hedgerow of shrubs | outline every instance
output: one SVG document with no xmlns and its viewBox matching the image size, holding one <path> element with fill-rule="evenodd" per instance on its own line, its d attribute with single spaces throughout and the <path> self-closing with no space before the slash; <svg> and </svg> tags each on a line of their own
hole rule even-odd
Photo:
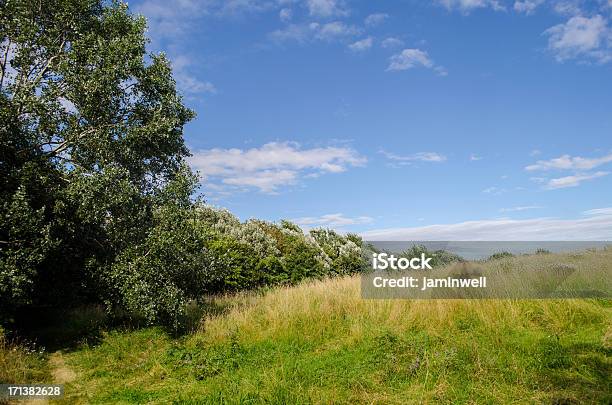
<svg viewBox="0 0 612 405">
<path fill-rule="evenodd" d="M 331 230 L 323 229 L 313 230 L 306 234 L 296 225 L 287 221 L 276 224 L 259 220 L 240 221 L 228 211 L 197 202 L 191 207 L 183 208 L 166 206 L 154 215 L 155 224 L 142 244 L 130 247 L 121 254 L 105 274 L 104 281 L 110 293 L 106 300 L 108 307 L 128 312 L 151 323 L 159 323 L 178 326 L 188 301 L 197 300 L 211 294 L 230 292 L 274 285 L 296 283 L 304 279 L 353 274 L 363 269 L 361 241 L 356 235 L 343 236 Z"/>
</svg>

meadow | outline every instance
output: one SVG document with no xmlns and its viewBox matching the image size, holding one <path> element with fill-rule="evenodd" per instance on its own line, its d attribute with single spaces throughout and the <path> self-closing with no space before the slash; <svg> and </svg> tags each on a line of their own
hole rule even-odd
<svg viewBox="0 0 612 405">
<path fill-rule="evenodd" d="M 300 283 L 291 287 L 278 287 L 262 291 L 210 297 L 202 307 L 191 306 L 192 328 L 178 336 L 158 327 L 106 326 L 103 311 L 94 309 L 64 317 L 63 323 L 45 331 L 56 338 L 52 354 L 22 353 L 24 360 L 11 362 L 4 347 L 2 355 L 3 378 L 12 372 L 5 369 L 13 366 L 20 380 L 43 381 L 50 378 L 66 383 L 66 396 L 60 403 L 396 403 L 543 403 L 547 404 L 610 403 L 612 399 L 612 306 L 609 299 L 517 300 L 362 300 L 358 275 Z M 606 266 L 605 272 L 612 266 L 612 249 L 568 255 L 536 255 L 496 260 L 482 264 L 489 267 L 566 262 Z M 76 344 L 62 348 L 61 342 L 72 341 Z M 88 330 L 88 334 L 79 337 L 79 331 Z"/>
</svg>

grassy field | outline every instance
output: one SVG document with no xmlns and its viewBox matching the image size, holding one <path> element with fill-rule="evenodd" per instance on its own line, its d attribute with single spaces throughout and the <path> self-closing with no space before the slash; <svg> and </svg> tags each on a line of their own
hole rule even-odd
<svg viewBox="0 0 612 405">
<path fill-rule="evenodd" d="M 211 299 L 202 320 L 194 331 L 177 337 L 157 328 L 108 329 L 98 337 L 61 352 L 61 362 L 58 367 L 57 353 L 51 356 L 50 373 L 55 376 L 61 371 L 74 375 L 66 380 L 66 403 L 390 403 L 543 403 L 547 404 L 612 403 L 612 302 L 604 299 L 555 300 L 365 300 L 360 298 L 360 279 L 355 277 L 311 282 L 294 287 L 280 288 L 259 294 L 245 294 Z M 552 255 L 505 259 L 516 266 L 545 261 L 595 264 L 612 267 L 612 250 L 574 255 Z"/>
</svg>

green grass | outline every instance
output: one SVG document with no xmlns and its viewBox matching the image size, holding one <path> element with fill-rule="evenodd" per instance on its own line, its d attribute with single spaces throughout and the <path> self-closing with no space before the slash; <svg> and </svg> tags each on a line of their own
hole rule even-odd
<svg viewBox="0 0 612 405">
<path fill-rule="evenodd" d="M 50 380 L 50 375 L 46 355 L 42 347 L 38 347 L 30 342 L 19 342 L 11 341 L 5 336 L 4 331 L 0 327 L 0 383 L 4 384 L 27 383 L 43 383 Z"/>
<path fill-rule="evenodd" d="M 263 294 L 246 294 L 212 299 L 199 327 L 193 332 L 177 338 L 158 328 L 110 330 L 64 354 L 65 363 L 79 376 L 66 386 L 66 403 L 275 403 L 449 403 L 538 403 L 553 404 L 612 403 L 612 301 L 603 299 L 544 300 L 365 300 L 360 298 L 359 277 L 311 282 L 295 287 L 273 289 Z M 582 260 L 612 266 L 612 252 L 608 250 L 582 255 Z M 524 266 L 528 260 L 555 260 L 555 255 L 539 255 L 532 258 L 516 258 Z"/>
<path fill-rule="evenodd" d="M 68 390 L 71 400 L 95 403 L 123 402 L 178 403 L 423 403 L 609 403 L 612 399 L 610 395 L 610 347 L 603 344 L 610 317 L 610 303 L 599 301 L 552 302 L 505 302 L 433 303 L 432 311 L 423 312 L 421 322 L 433 322 L 429 325 L 370 322 L 346 313 L 330 313 L 329 328 L 318 329 L 311 322 L 313 314 L 290 314 L 269 333 L 256 334 L 238 324 L 223 337 L 205 331 L 176 340 L 159 329 L 108 333 L 100 346 L 84 348 L 68 356 L 68 363 L 80 372 L 80 377 Z M 494 314 L 501 316 L 492 326 L 483 315 Z M 450 319 L 439 325 L 441 309 Z"/>
</svg>

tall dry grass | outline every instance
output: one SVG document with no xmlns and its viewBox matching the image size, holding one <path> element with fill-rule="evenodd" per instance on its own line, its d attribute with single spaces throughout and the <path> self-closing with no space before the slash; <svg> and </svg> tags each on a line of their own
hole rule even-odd
<svg viewBox="0 0 612 405">
<path fill-rule="evenodd" d="M 347 340 L 359 338 L 367 328 L 382 329 L 400 332 L 409 328 L 417 328 L 433 334 L 456 327 L 457 319 L 466 318 L 486 325 L 490 329 L 525 328 L 545 325 L 549 330 L 561 333 L 580 318 L 610 319 L 610 311 L 599 306 L 593 306 L 591 300 L 577 299 L 554 299 L 532 300 L 510 299 L 452 300 L 376 300 L 362 299 L 360 291 L 360 277 L 328 279 L 308 282 L 295 287 L 276 288 L 261 296 L 249 295 L 237 298 L 243 305 L 234 305 L 228 313 L 204 320 L 200 331 L 209 338 L 223 340 L 238 330 L 245 339 L 261 340 L 289 333 L 300 333 L 307 337 L 313 334 L 328 334 L 337 335 Z M 480 263 L 483 273 L 511 268 L 518 268 L 525 272 L 535 272 L 560 266 L 571 266 L 581 272 L 593 271 L 596 282 L 611 283 L 609 277 L 612 273 L 612 249 L 577 253 L 531 255 Z M 339 325 L 348 326 L 348 330 L 339 330 Z"/>
</svg>

